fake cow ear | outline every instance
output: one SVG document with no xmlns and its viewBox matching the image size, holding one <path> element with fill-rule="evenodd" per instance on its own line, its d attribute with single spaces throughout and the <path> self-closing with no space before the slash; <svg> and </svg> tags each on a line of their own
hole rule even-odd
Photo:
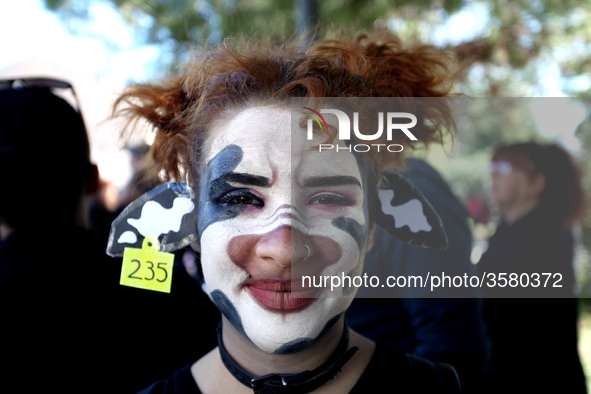
<svg viewBox="0 0 591 394">
<path fill-rule="evenodd" d="M 114 257 L 122 257 L 126 247 L 141 248 L 144 238 L 151 236 L 158 238 L 161 252 L 171 252 L 182 248 L 198 238 L 197 231 L 197 215 L 193 198 L 192 187 L 186 183 L 173 182 L 164 184 L 153 189 L 144 194 L 127 206 L 111 225 L 107 248 L 107 255 Z"/>
<path fill-rule="evenodd" d="M 399 174 L 394 172 L 388 172 L 383 176 L 379 185 L 373 212 L 373 220 L 390 234 L 408 244 L 444 250 L 448 247 L 447 236 L 441 219 L 435 210 L 423 194 Z"/>
</svg>

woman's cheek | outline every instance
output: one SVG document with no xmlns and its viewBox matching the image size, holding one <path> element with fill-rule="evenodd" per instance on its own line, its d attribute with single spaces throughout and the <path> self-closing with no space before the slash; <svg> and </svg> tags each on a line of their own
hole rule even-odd
<svg viewBox="0 0 591 394">
<path fill-rule="evenodd" d="M 227 226 L 229 223 L 219 222 L 206 229 L 202 236 L 201 241 L 202 248 L 201 259 L 206 283 L 210 289 L 217 287 L 224 287 L 224 284 L 236 282 L 242 276 L 241 269 L 233 264 L 227 252 L 228 243 L 240 230 L 234 225 Z"/>
</svg>

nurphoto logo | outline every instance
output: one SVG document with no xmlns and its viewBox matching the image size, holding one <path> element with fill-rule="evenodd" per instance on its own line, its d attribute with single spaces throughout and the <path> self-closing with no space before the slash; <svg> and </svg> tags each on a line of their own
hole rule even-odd
<svg viewBox="0 0 591 394">
<path fill-rule="evenodd" d="M 403 146 L 399 144 L 369 143 L 351 144 L 351 129 L 357 140 L 364 141 L 375 141 L 381 138 L 385 130 L 386 133 L 386 140 L 391 141 L 395 132 L 402 132 L 409 140 L 414 141 L 418 140 L 414 134 L 409 130 L 417 125 L 417 119 L 415 115 L 407 112 L 378 112 L 378 130 L 372 133 L 365 133 L 360 130 L 359 121 L 359 112 L 353 112 L 353 123 L 345 112 L 335 109 L 321 109 L 318 111 L 308 107 L 301 107 L 308 111 L 302 113 L 309 116 L 307 127 L 307 140 L 313 140 L 314 121 L 319 126 L 322 131 L 328 130 L 328 124 L 325 118 L 322 114 L 331 114 L 336 116 L 338 124 L 338 140 L 345 142 L 346 146 L 340 146 L 337 140 L 335 144 L 318 144 L 319 152 L 330 150 L 354 152 L 368 152 L 371 150 L 377 150 L 378 152 L 382 149 L 391 152 L 402 152 Z"/>
</svg>

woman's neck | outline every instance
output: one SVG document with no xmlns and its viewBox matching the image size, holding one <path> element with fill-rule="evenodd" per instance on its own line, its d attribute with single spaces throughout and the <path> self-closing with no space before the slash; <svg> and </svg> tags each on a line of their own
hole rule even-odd
<svg viewBox="0 0 591 394">
<path fill-rule="evenodd" d="M 297 353 L 286 355 L 269 354 L 260 350 L 233 328 L 229 322 L 225 319 L 222 332 L 224 346 L 230 355 L 239 366 L 254 376 L 262 376 L 272 373 L 298 373 L 318 367 L 329 358 L 337 346 L 342 336 L 345 320 L 341 318 L 322 338 L 308 348 Z M 252 390 L 235 379 L 224 365 L 218 347 L 193 364 L 191 371 L 198 386 L 202 392 L 215 393 L 252 393 Z M 358 350 L 351 359 L 342 366 L 338 375 L 321 386 L 313 393 L 324 394 L 339 392 L 349 392 L 359 379 L 372 358 L 376 344 L 349 329 L 349 349 L 356 346 Z"/>
<path fill-rule="evenodd" d="M 514 204 L 510 206 L 504 207 L 500 207 L 501 215 L 504 221 L 508 224 L 512 224 L 525 216 L 536 208 L 539 202 L 539 199 L 532 199 L 523 202 L 519 204 Z"/>
<path fill-rule="evenodd" d="M 256 346 L 237 330 L 224 317 L 222 325 L 222 338 L 224 346 L 229 354 L 237 364 L 241 366 L 253 376 L 260 376 L 272 373 L 298 373 L 307 370 L 311 370 L 317 367 L 327 360 L 335 350 L 343 333 L 344 323 L 342 316 L 333 327 L 315 343 L 300 352 L 289 354 L 279 354 L 267 353 Z"/>
</svg>

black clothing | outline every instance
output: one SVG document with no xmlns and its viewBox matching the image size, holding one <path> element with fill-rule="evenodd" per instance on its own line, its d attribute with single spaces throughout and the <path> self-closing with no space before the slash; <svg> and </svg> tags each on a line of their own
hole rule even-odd
<svg viewBox="0 0 591 394">
<path fill-rule="evenodd" d="M 59 388 L 62 393 L 131 393 L 147 386 L 155 380 L 163 378 L 216 346 L 215 329 L 220 318 L 219 311 L 180 265 L 175 264 L 171 294 L 148 291 L 119 285 L 122 259 L 114 259 L 105 255 L 106 237 L 80 228 L 73 228 L 69 230 L 59 229 L 50 237 L 41 235 L 27 237 L 18 232 L 5 241 L 0 242 L 0 294 L 4 303 L 1 312 L 3 348 L 0 357 L 3 366 L 0 370 L 0 392 L 44 392 L 60 377 L 67 376 L 67 384 Z"/>
<path fill-rule="evenodd" d="M 93 188 L 95 169 L 90 165 L 88 140 L 80 114 L 63 99 L 51 93 L 47 88 L 0 89 L 0 164 L 3 188 L 0 194 L 0 220 L 15 230 L 0 241 L 0 333 L 2 340 L 0 351 L 0 393 L 42 393 L 52 391 L 63 393 L 133 393 L 157 379 L 161 379 L 215 346 L 215 328 L 220 318 L 219 312 L 181 266 L 175 269 L 171 295 L 120 286 L 121 259 L 112 259 L 105 254 L 108 232 L 92 231 L 74 226 L 83 206 L 82 195 Z"/>
<path fill-rule="evenodd" d="M 114 353 L 108 352 L 106 344 L 112 343 L 113 331 L 109 331 L 109 305 L 113 302 L 112 291 L 118 279 L 108 279 L 116 274 L 117 264 L 104 258 L 104 243 L 91 232 L 77 227 L 65 228 L 56 226 L 53 233 L 27 234 L 18 231 L 0 243 L 0 292 L 2 299 L 2 324 L 3 350 L 0 354 L 3 367 L 0 371 L 0 392 L 42 392 L 59 376 L 68 375 L 67 385 L 61 391 L 74 392 L 94 381 L 97 373 L 104 375 L 99 368 L 109 367 Z"/>
<path fill-rule="evenodd" d="M 426 360 L 420 359 L 384 346 L 377 346 L 375 352 L 366 369 L 349 394 L 361 394 L 382 392 L 384 388 L 390 388 L 400 394 L 423 393 L 461 393 L 458 379 L 454 369 L 450 365 L 432 363 Z M 149 387 L 139 392 L 141 394 L 200 394 L 201 392 L 195 382 L 191 373 L 191 365 L 187 365 L 173 373 L 170 377 L 163 381 L 156 382 Z M 355 362 L 353 358 L 350 362 Z"/>
<path fill-rule="evenodd" d="M 573 239 L 570 231 L 564 230 L 560 223 L 551 220 L 540 210 L 536 209 L 513 224 L 501 224 L 489 243 L 489 247 L 477 267 L 483 273 L 558 273 L 562 275 L 561 288 L 552 288 L 553 280 L 549 281 L 548 287 L 541 286 L 536 289 L 519 287 L 514 289 L 509 287 L 489 289 L 485 292 L 484 314 L 492 343 L 492 358 L 486 387 L 490 393 L 559 392 L 586 393 L 585 380 L 577 350 L 577 301 L 574 297 L 573 248 Z M 517 296 L 529 295 L 529 298 L 507 298 Z"/>
</svg>

